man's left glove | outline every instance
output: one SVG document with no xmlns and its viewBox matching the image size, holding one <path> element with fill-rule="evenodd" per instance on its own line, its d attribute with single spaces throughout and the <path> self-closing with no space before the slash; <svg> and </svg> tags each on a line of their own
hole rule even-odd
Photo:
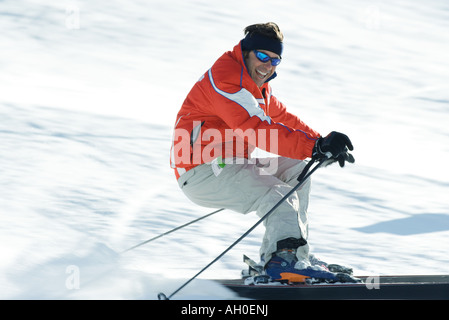
<svg viewBox="0 0 449 320">
<path fill-rule="evenodd" d="M 348 148 L 351 152 L 353 150 L 353 146 L 350 140 L 347 135 L 337 132 L 333 131 L 325 137 L 320 137 L 316 142 L 313 151 L 313 157 L 319 160 L 326 158 L 332 161 L 328 164 L 338 161 L 342 168 L 347 160 L 350 163 L 354 163 L 355 161 L 354 157 L 348 152 Z"/>
</svg>

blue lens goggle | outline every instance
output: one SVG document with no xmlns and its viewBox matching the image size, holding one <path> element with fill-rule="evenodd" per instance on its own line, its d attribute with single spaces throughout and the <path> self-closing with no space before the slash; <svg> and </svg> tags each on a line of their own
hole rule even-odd
<svg viewBox="0 0 449 320">
<path fill-rule="evenodd" d="M 253 51 L 255 55 L 260 61 L 265 63 L 271 60 L 271 64 L 272 66 L 276 66 L 280 64 L 281 60 L 281 58 L 272 58 L 268 55 L 262 52 L 255 50 L 253 50 Z"/>
</svg>

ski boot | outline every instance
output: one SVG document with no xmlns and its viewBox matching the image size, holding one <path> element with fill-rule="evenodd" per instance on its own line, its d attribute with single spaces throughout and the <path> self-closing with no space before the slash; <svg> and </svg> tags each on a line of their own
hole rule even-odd
<svg viewBox="0 0 449 320">
<path fill-rule="evenodd" d="M 349 273 L 333 272 L 327 269 L 326 267 L 318 265 L 313 265 L 308 261 L 298 261 L 295 249 L 282 249 L 277 251 L 265 266 L 265 274 L 271 277 L 272 281 L 286 282 L 289 283 L 333 283 L 337 282 L 356 283 L 361 281 L 353 277 Z"/>
<path fill-rule="evenodd" d="M 344 266 L 337 264 L 329 264 L 316 257 L 314 254 L 309 254 L 309 260 L 312 266 L 320 266 L 332 272 L 337 273 L 344 273 L 348 274 L 352 276 L 353 274 L 353 269 L 349 267 Z"/>
</svg>

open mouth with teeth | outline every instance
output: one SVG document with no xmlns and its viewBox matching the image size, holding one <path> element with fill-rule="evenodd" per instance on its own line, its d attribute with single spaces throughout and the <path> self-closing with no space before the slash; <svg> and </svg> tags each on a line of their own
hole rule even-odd
<svg viewBox="0 0 449 320">
<path fill-rule="evenodd" d="M 257 69 L 256 68 L 256 72 L 258 76 L 260 79 L 263 79 L 270 73 L 266 72 L 265 73 Z"/>
</svg>

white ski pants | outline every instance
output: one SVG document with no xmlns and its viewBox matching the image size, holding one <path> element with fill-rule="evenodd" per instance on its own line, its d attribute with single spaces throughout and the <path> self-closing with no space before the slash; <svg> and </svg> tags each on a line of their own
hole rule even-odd
<svg viewBox="0 0 449 320">
<path fill-rule="evenodd" d="M 220 172 L 214 172 L 213 167 L 220 169 L 217 164 L 202 164 L 184 173 L 178 180 L 179 185 L 186 196 L 195 203 L 201 206 L 215 208 L 224 208 L 245 214 L 254 211 L 261 218 L 293 188 L 298 183 L 297 178 L 307 163 L 303 161 L 280 157 L 259 159 L 249 161 L 245 159 L 235 159 L 232 164 L 228 163 Z M 277 242 L 289 238 L 303 239 L 307 240 L 308 236 L 307 210 L 311 183 L 309 178 L 301 187 L 281 204 L 268 218 L 264 220 L 265 232 L 260 253 L 267 263 L 277 248 Z M 305 244 L 297 249 L 298 260 L 308 260 L 309 245 Z"/>
</svg>

